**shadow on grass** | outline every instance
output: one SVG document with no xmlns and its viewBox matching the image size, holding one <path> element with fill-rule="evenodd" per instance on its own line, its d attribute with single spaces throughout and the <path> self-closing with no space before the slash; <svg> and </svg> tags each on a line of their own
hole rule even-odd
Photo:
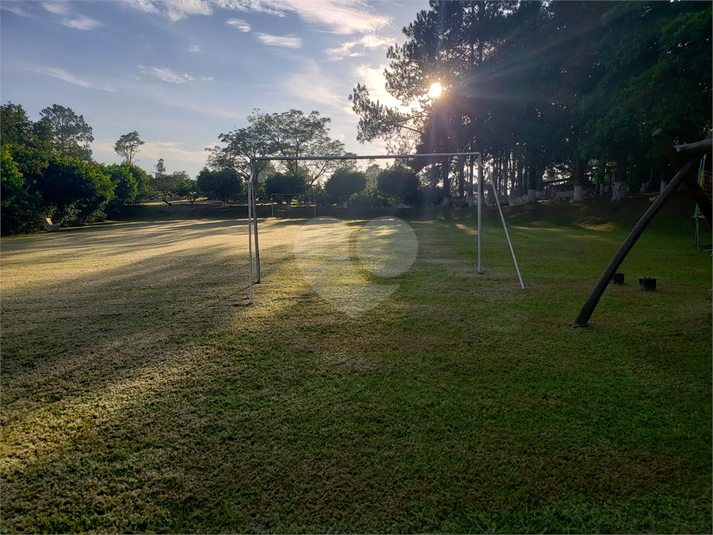
<svg viewBox="0 0 713 535">
<path fill-rule="evenodd" d="M 473 277 L 473 236 L 449 222 L 413 223 L 421 250 L 411 270 L 392 280 L 401 285 L 391 300 L 355 319 L 336 312 L 305 284 L 291 253 L 298 224 L 265 223 L 261 237 L 264 276 L 253 307 L 229 306 L 245 302 L 247 236 L 227 244 L 237 226 L 191 223 L 173 230 L 141 227 L 150 237 L 128 231 L 116 236 L 92 236 L 57 261 L 57 278 L 20 280 L 22 266 L 36 276 L 53 267 L 26 264 L 44 251 L 16 249 L 3 260 L 2 488 L 4 532 L 150 531 L 199 532 L 627 531 L 710 531 L 710 360 L 700 352 L 710 341 L 710 327 L 695 306 L 681 307 L 684 290 L 651 296 L 648 306 L 663 307 L 669 315 L 641 326 L 642 303 L 619 303 L 615 324 L 574 332 L 564 321 L 576 307 L 576 295 L 586 294 L 592 270 L 572 245 L 606 251 L 612 242 L 588 244 L 585 232 L 546 251 L 523 230 L 522 248 L 535 285 L 529 292 L 506 292 L 497 271 L 508 269 L 509 252 L 489 241 L 486 277 Z M 701 285 L 701 263 L 689 280 Z M 560 287 L 569 264 L 571 287 Z M 641 338 L 664 330 L 669 338 Z M 112 247 L 122 247 L 125 253 L 105 254 Z M 676 255 L 665 252 L 662 266 Z"/>
</svg>

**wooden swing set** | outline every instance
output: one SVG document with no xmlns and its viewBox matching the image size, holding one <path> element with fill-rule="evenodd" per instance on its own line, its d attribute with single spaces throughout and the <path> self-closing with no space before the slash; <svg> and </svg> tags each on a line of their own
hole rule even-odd
<svg viewBox="0 0 713 535">
<path fill-rule="evenodd" d="M 661 208 L 672 196 L 682 183 L 685 183 L 709 225 L 713 226 L 713 208 L 710 199 L 698 183 L 697 164 L 702 156 L 710 152 L 713 145 L 713 140 L 710 133 L 706 139 L 694 143 L 674 146 L 660 128 L 651 135 L 659 148 L 676 172 L 674 177 L 637 223 L 617 252 L 603 273 L 575 321 L 574 327 L 586 327 L 593 312 L 606 288 L 622 263 L 638 239 Z"/>
</svg>

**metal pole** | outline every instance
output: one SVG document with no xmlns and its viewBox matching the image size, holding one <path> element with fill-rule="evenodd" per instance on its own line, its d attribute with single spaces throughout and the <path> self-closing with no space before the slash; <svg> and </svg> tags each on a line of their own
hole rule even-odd
<svg viewBox="0 0 713 535">
<path fill-rule="evenodd" d="M 251 201 L 252 189 L 252 180 L 248 180 L 248 216 L 249 260 L 249 303 L 252 304 L 253 302 L 253 273 L 252 250 L 252 205 Z"/>
<path fill-rule="evenodd" d="M 473 160 L 473 156 L 470 156 L 469 173 L 468 197 L 468 207 L 472 207 L 474 205 L 473 190 L 473 177 L 474 169 Z"/>
<path fill-rule="evenodd" d="M 411 154 L 375 155 L 356 155 L 320 156 L 263 156 L 250 158 L 253 161 L 268 161 L 272 160 L 283 161 L 296 161 L 343 160 L 378 159 L 392 159 L 415 158 L 432 158 L 456 156 L 480 156 L 480 152 L 449 152 L 447 153 L 433 153 Z"/>
<path fill-rule="evenodd" d="M 499 199 L 497 194 L 495 194 L 495 198 L 498 209 L 501 219 L 505 234 L 518 277 L 520 285 L 523 290 L 525 289 L 524 285 L 514 251 L 504 217 Z M 488 170 L 488 175 L 490 179 L 492 185 L 492 176 Z"/>
<path fill-rule="evenodd" d="M 481 212 L 483 192 L 483 168 L 481 155 L 478 153 L 478 188 L 477 211 L 477 272 L 482 275 L 481 250 Z"/>
<path fill-rule="evenodd" d="M 256 202 L 256 197 L 255 188 L 257 181 L 254 182 L 252 189 L 252 206 L 253 204 L 252 212 L 254 220 L 255 247 L 256 269 L 256 279 L 255 283 L 258 284 L 261 282 L 260 257 L 259 256 L 258 229 L 257 207 Z M 257 176 L 251 173 L 251 181 L 253 176 Z"/>
</svg>

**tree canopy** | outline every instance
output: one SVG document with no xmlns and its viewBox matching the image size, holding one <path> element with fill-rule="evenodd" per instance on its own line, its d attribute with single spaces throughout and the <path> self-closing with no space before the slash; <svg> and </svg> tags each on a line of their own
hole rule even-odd
<svg viewBox="0 0 713 535">
<path fill-rule="evenodd" d="M 271 156 L 345 155 L 343 142 L 329 138 L 329 118 L 320 116 L 319 112 L 313 111 L 307 114 L 300 110 L 292 109 L 286 112 L 267 114 L 255 109 L 247 118 L 250 125 L 219 136 L 220 141 L 226 145 L 211 148 L 208 163 L 210 167 L 218 170 L 228 168 L 235 169 L 246 181 L 251 176 L 248 161 L 251 157 Z M 338 161 L 287 161 L 281 166 L 288 175 L 304 174 L 310 186 L 338 167 Z M 258 162 L 256 172 L 263 170 L 268 162 Z"/>
<path fill-rule="evenodd" d="M 61 157 L 73 157 L 87 161 L 91 159 L 91 150 L 88 145 L 94 141 L 92 128 L 85 121 L 83 115 L 78 115 L 70 108 L 55 104 L 40 111 L 41 118 L 46 118 L 51 126 L 52 138 L 52 143 L 55 150 Z"/>
<path fill-rule="evenodd" d="M 338 202 L 346 204 L 349 198 L 354 194 L 363 191 L 366 187 L 367 177 L 365 173 L 345 168 L 336 170 L 325 184 L 325 189 L 328 195 Z"/>
<path fill-rule="evenodd" d="M 584 184 L 594 165 L 616 172 L 617 179 L 648 180 L 652 156 L 660 168 L 666 165 L 653 148 L 649 133 L 663 127 L 675 143 L 696 141 L 711 127 L 711 3 L 686 2 L 498 2 L 489 0 L 450 2 L 431 0 L 430 9 L 419 12 L 413 22 L 403 29 L 406 43 L 388 48 L 389 65 L 385 72 L 387 91 L 410 109 L 389 107 L 370 98 L 366 87 L 358 82 L 349 99 L 359 118 L 358 139 L 365 142 L 380 138 L 391 141 L 400 135 L 415 135 L 418 152 L 478 150 L 493 161 L 502 183 L 518 194 L 533 188 L 546 169 L 562 173 L 575 184 Z M 451 189 L 448 174 L 458 170 L 453 163 L 439 162 L 445 191 Z M 429 90 L 436 82 L 444 89 L 437 98 Z"/>
<path fill-rule="evenodd" d="M 125 162 L 132 163 L 133 158 L 137 153 L 139 149 L 145 142 L 141 140 L 137 131 L 133 131 L 129 133 L 122 135 L 117 141 L 114 148 L 115 152 L 123 158 Z"/>
</svg>

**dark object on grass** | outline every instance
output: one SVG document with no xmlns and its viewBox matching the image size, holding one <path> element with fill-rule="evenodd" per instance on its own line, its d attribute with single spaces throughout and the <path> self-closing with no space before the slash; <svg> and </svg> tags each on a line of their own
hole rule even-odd
<svg viewBox="0 0 713 535">
<path fill-rule="evenodd" d="M 699 158 L 713 148 L 713 138 L 709 137 L 696 143 L 674 146 L 660 129 L 655 131 L 652 135 L 660 150 L 666 157 L 671 165 L 676 170 L 676 174 L 665 189 L 656 199 L 638 222 L 607 267 L 575 321 L 574 327 L 586 327 L 591 316 L 602 295 L 613 275 L 621 265 L 629 252 L 650 222 L 663 205 L 673 194 L 684 181 L 689 191 L 695 199 L 709 224 L 713 227 L 713 206 L 698 183 L 693 173 Z"/>
<path fill-rule="evenodd" d="M 613 283 L 616 284 L 620 284 L 618 285 L 624 284 L 625 275 L 622 273 L 615 273 L 613 277 Z"/>
<path fill-rule="evenodd" d="M 645 277 L 639 279 L 640 290 L 651 291 L 656 291 L 656 279 L 654 278 Z"/>
</svg>

